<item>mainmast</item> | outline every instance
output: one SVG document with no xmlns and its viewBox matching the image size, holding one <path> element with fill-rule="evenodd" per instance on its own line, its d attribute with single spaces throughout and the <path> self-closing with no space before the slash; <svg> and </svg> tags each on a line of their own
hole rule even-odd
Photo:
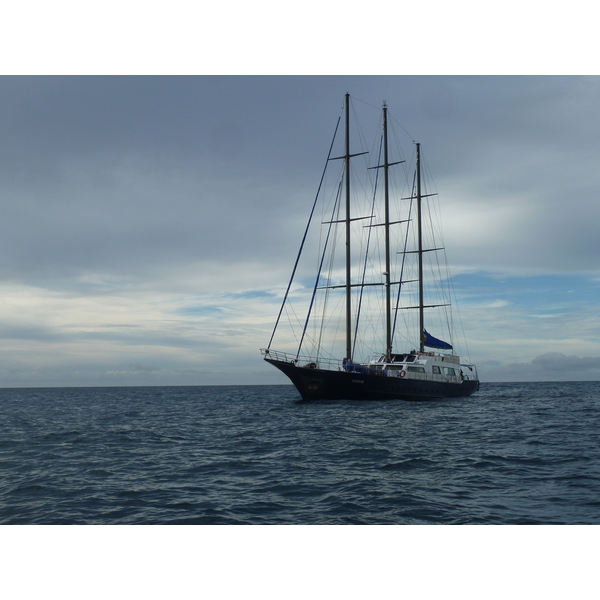
<svg viewBox="0 0 600 600">
<path fill-rule="evenodd" d="M 384 222 L 375 226 L 384 225 L 385 247 L 385 270 L 384 274 L 385 278 L 384 284 L 385 288 L 385 323 L 386 337 L 385 358 L 386 362 L 391 361 L 392 347 L 392 326 L 391 293 L 391 261 L 390 238 L 390 225 L 403 222 L 404 221 L 396 221 L 392 223 L 390 219 L 389 194 L 389 167 L 395 165 L 402 163 L 406 161 L 389 162 L 388 145 L 388 130 L 387 105 L 384 101 L 383 108 L 383 135 L 384 157 L 383 164 L 372 168 L 384 168 Z"/>
<path fill-rule="evenodd" d="M 391 361 L 392 343 L 391 316 L 391 279 L 390 273 L 391 269 L 390 264 L 390 227 L 389 204 L 389 173 L 388 150 L 387 127 L 387 106 L 384 101 L 383 110 L 384 157 L 384 174 L 385 196 L 385 257 L 386 261 L 385 266 L 385 276 L 386 310 L 385 314 L 386 324 L 386 362 Z"/>
<path fill-rule="evenodd" d="M 346 229 L 346 357 L 348 361 L 352 361 L 352 333 L 351 310 L 351 236 L 350 193 L 350 145 L 349 106 L 350 94 L 346 92 L 345 101 L 345 126 L 346 130 L 345 137 L 345 171 L 346 193 L 346 209 L 345 213 Z"/>
<path fill-rule="evenodd" d="M 425 333 L 424 324 L 424 304 L 423 281 L 423 255 L 422 232 L 422 212 L 421 177 L 420 154 L 420 143 L 416 143 L 416 164 L 417 186 L 418 241 L 418 270 L 419 292 L 419 325 L 420 347 L 420 352 L 424 352 Z"/>
</svg>

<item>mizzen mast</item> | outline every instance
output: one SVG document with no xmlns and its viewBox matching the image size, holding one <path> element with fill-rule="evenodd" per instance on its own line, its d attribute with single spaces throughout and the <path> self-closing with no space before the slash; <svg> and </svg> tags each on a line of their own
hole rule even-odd
<svg viewBox="0 0 600 600">
<path fill-rule="evenodd" d="M 389 172 L 388 149 L 387 126 L 387 105 L 384 101 L 383 110 L 384 159 L 384 174 L 385 224 L 384 228 L 385 232 L 385 280 L 386 310 L 385 318 L 386 330 L 386 348 L 385 357 L 387 362 L 391 361 L 392 345 L 391 312 L 391 284 L 390 243 L 390 222 L 389 199 Z"/>
<path fill-rule="evenodd" d="M 417 194 L 417 209 L 418 231 L 418 271 L 419 293 L 419 328 L 420 352 L 424 352 L 425 335 L 424 322 L 424 303 L 423 280 L 423 254 L 422 231 L 422 205 L 421 182 L 420 147 L 420 143 L 416 143 L 416 158 Z"/>
</svg>

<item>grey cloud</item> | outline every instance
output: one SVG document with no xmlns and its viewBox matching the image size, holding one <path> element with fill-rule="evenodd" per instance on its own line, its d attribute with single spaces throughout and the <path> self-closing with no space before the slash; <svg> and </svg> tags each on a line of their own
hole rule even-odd
<svg viewBox="0 0 600 600">
<path fill-rule="evenodd" d="M 545 371 L 557 372 L 556 371 L 568 372 L 585 371 L 596 371 L 600 373 L 600 362 L 598 357 L 588 357 L 570 356 L 557 352 L 551 352 L 538 356 L 532 360 L 531 363 Z"/>
<path fill-rule="evenodd" d="M 107 270 L 135 280 L 137 274 L 158 279 L 172 268 L 217 258 L 227 265 L 249 255 L 266 263 L 287 260 L 294 254 L 317 183 L 344 91 L 376 106 L 385 97 L 395 117 L 423 146 L 442 194 L 450 188 L 466 206 L 474 228 L 495 218 L 485 209 L 498 204 L 512 209 L 511 231 L 501 231 L 477 252 L 478 267 L 513 268 L 529 263 L 549 269 L 594 268 L 591 249 L 598 245 L 594 222 L 600 211 L 597 207 L 594 145 L 600 131 L 595 101 L 600 99 L 597 82 L 594 78 L 452 77 L 0 77 L 0 206 L 4 218 L 0 222 L 0 275 L 22 281 L 71 279 L 82 272 Z M 474 261 L 471 249 L 465 254 L 458 245 L 452 249 L 456 262 Z M 583 141 L 578 150 L 570 143 L 573 137 Z M 585 115 L 571 109 L 580 105 L 588 110 Z"/>
<path fill-rule="evenodd" d="M 600 380 L 600 361 L 599 357 L 568 355 L 558 352 L 549 352 L 537 356 L 530 361 L 507 364 L 503 364 L 498 361 L 488 361 L 479 365 L 483 380 L 488 381 L 542 381 L 575 380 Z"/>
<path fill-rule="evenodd" d="M 425 159 L 435 178 L 445 215 L 459 213 L 461 226 L 445 233 L 450 260 L 467 271 L 519 272 L 597 272 L 600 173 L 596 167 L 600 134 L 600 77 L 349 77 L 0 77 L 0 281 L 8 285 L 15 282 L 32 289 L 57 291 L 69 298 L 94 296 L 140 298 L 161 307 L 157 314 L 172 314 L 202 294 L 271 291 L 286 285 L 346 90 L 356 98 L 356 108 L 370 113 L 376 130 L 381 100 L 386 99 L 398 133 L 410 148 L 413 139 L 422 142 Z M 151 323 L 137 329 L 98 329 L 96 334 L 81 333 L 78 342 L 125 344 L 187 348 L 207 346 L 203 337 L 189 339 L 165 325 L 159 332 Z M 39 325 L 24 314 L 22 324 L 6 324 L 5 339 L 75 340 L 68 326 Z M 552 361 L 546 355 L 516 369 L 530 377 L 552 374 Z M 565 358 L 571 372 L 594 374 L 586 359 Z M 227 338 L 228 315 L 218 324 Z M 245 377 L 258 377 L 249 365 Z M 498 372 L 499 366 L 488 365 L 489 373 Z"/>
</svg>

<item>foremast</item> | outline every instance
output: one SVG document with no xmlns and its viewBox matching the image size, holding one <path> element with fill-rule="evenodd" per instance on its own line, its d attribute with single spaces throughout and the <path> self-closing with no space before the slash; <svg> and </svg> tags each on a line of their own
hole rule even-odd
<svg viewBox="0 0 600 600">
<path fill-rule="evenodd" d="M 387 362 L 391 361 L 393 333 L 392 329 L 391 282 L 391 259 L 390 226 L 389 187 L 389 167 L 406 161 L 389 162 L 388 145 L 388 132 L 387 103 L 383 102 L 383 142 L 384 160 L 383 164 L 373 168 L 384 168 L 384 213 L 385 257 L 385 319 L 386 339 L 385 358 Z M 352 333 L 351 272 L 351 214 L 350 158 L 366 153 L 350 154 L 350 125 L 349 121 L 350 97 L 348 92 L 345 96 L 345 153 L 344 157 L 345 169 L 345 196 L 346 204 L 345 208 L 346 246 L 346 280 L 345 284 L 346 302 L 346 359 L 352 363 L 353 347 Z M 420 305 L 423 305 L 422 285 L 421 283 Z M 422 282 L 422 259 L 419 278 Z M 423 322 L 421 316 L 421 331 L 423 331 Z"/>
<path fill-rule="evenodd" d="M 350 154 L 350 94 L 346 92 L 345 99 L 345 152 L 344 156 L 345 182 L 345 222 L 346 254 L 345 258 L 346 262 L 346 279 L 345 283 L 346 307 L 346 357 L 347 361 L 352 362 L 353 350 L 352 327 L 352 299 L 351 290 L 352 286 L 351 269 L 351 223 L 354 219 L 351 216 L 351 196 L 350 173 L 350 158 L 368 153 L 362 152 L 354 154 Z"/>
</svg>

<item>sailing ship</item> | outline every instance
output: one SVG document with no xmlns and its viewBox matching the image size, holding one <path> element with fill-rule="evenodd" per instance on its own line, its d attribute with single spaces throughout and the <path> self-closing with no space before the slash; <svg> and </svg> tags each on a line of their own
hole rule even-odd
<svg viewBox="0 0 600 600">
<path fill-rule="evenodd" d="M 393 195 L 391 181 L 397 179 L 393 169 L 407 160 L 390 161 L 389 135 L 390 119 L 385 101 L 381 114 L 381 124 L 373 152 L 351 152 L 350 95 L 346 93 L 319 187 L 290 280 L 267 348 L 260 349 L 265 360 L 280 370 L 291 380 L 304 400 L 327 400 L 344 399 L 377 400 L 387 399 L 422 400 L 470 396 L 480 388 L 476 367 L 455 354 L 454 344 L 434 337 L 426 330 L 426 315 L 438 308 L 452 321 L 451 301 L 428 300 L 434 289 L 425 279 L 425 262 L 429 256 L 438 256 L 429 263 L 440 266 L 439 256 L 445 248 L 426 245 L 424 217 L 431 212 L 424 205 L 438 194 L 423 189 L 423 164 L 421 144 L 413 142 L 415 153 L 414 168 L 405 172 L 404 194 Z M 354 184 L 357 177 L 353 159 L 376 154 L 376 164 L 362 170 L 370 176 L 370 188 Z M 301 259 L 313 245 L 319 250 L 315 277 L 310 286 Z M 295 343 L 293 351 L 274 350 L 273 341 L 282 329 L 295 329 L 299 331 L 283 336 L 286 347 Z M 341 165 L 330 197 L 323 192 L 329 169 L 334 164 Z M 345 116 L 343 154 L 332 157 L 341 120 Z M 354 188 L 363 189 L 362 209 L 356 208 Z M 402 336 L 407 347 L 402 353 L 394 350 L 394 341 Z M 328 310 L 341 305 L 342 316 L 336 319 Z M 334 259 L 336 246 L 342 246 L 342 260 Z M 309 233 L 316 228 L 319 232 L 313 243 Z M 447 273 L 438 279 L 447 284 L 451 279 Z M 297 303 L 304 304 L 305 316 L 298 312 Z M 318 208 L 322 203 L 323 219 L 318 221 Z M 454 331 L 449 324 L 448 334 L 453 342 Z M 427 317 L 427 328 L 435 322 Z M 412 322 L 415 331 L 408 331 Z"/>
</svg>

